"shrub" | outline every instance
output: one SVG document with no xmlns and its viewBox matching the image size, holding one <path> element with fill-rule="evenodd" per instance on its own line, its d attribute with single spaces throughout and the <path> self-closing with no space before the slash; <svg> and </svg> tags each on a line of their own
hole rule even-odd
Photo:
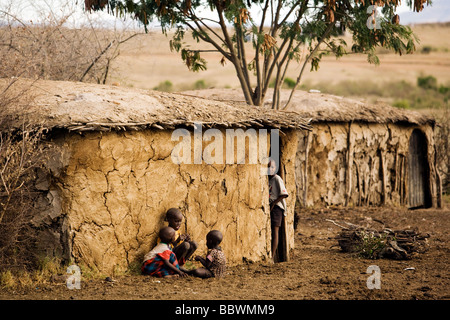
<svg viewBox="0 0 450 320">
<path fill-rule="evenodd" d="M 162 82 L 161 82 L 157 85 L 159 86 L 154 87 L 153 90 L 164 91 L 169 92 L 173 90 L 173 85 L 171 81 L 167 80 Z"/>
<path fill-rule="evenodd" d="M 293 89 L 295 87 L 296 81 L 291 78 L 287 77 L 283 80 L 283 84 L 282 87 L 285 88 Z M 274 88 L 275 86 L 276 79 L 273 79 L 269 84 L 269 88 Z M 299 87 L 302 88 L 302 86 Z M 303 88 L 305 88 L 304 85 Z"/>
<path fill-rule="evenodd" d="M 428 54 L 433 51 L 436 51 L 436 49 L 429 45 L 427 45 L 423 46 L 420 50 L 420 52 L 424 54 Z"/>
<path fill-rule="evenodd" d="M 402 109 L 410 109 L 411 107 L 409 100 L 405 99 L 399 99 L 401 100 L 396 100 L 393 104 L 394 107 Z"/>
<path fill-rule="evenodd" d="M 289 88 L 291 89 L 295 87 L 296 81 L 288 77 L 287 76 L 284 80 L 284 84 Z"/>
<path fill-rule="evenodd" d="M 417 81 L 417 85 L 422 88 L 425 89 L 430 89 L 437 90 L 437 79 L 433 76 L 424 76 L 422 77 L 418 77 Z"/>
<path fill-rule="evenodd" d="M 35 265 L 37 257 L 32 254 L 35 242 L 35 231 L 30 223 L 39 210 L 35 204 L 39 195 L 34 185 L 38 170 L 45 171 L 44 165 L 50 149 L 44 142 L 44 134 L 42 129 L 32 127 L 24 121 L 21 129 L 12 128 L 9 121 L 11 115 L 6 112 L 11 106 L 22 101 L 32 101 L 33 97 L 25 90 L 18 93 L 11 93 L 15 80 L 11 80 L 11 83 L 4 88 L 0 88 L 0 184 L 0 269 L 7 268 L 18 268 L 31 267 Z"/>
<path fill-rule="evenodd" d="M 194 88 L 198 90 L 201 89 L 206 89 L 207 87 L 207 86 L 204 80 L 201 79 L 201 80 L 196 81 L 194 85 Z"/>
<path fill-rule="evenodd" d="M 438 90 L 440 92 L 438 93 L 444 94 L 448 94 L 446 93 L 450 92 L 450 88 L 445 86 L 441 85 Z"/>
</svg>

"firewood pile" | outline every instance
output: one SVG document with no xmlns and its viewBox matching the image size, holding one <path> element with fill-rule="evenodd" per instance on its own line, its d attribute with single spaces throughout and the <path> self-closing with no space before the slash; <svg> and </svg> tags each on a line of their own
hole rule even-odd
<svg viewBox="0 0 450 320">
<path fill-rule="evenodd" d="M 356 253 L 366 258 L 375 259 L 383 258 L 399 260 L 408 260 L 428 250 L 428 242 L 429 234 L 422 234 L 415 230 L 393 230 L 386 228 L 379 230 L 359 226 L 346 222 L 347 226 L 342 226 L 331 220 L 326 220 L 342 228 L 341 232 L 335 238 L 338 242 L 338 244 L 343 252 Z"/>
</svg>

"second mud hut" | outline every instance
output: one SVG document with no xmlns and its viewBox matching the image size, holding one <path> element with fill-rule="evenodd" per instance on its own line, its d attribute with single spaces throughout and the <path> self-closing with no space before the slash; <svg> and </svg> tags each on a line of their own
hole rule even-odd
<svg viewBox="0 0 450 320">
<path fill-rule="evenodd" d="M 327 94 L 297 90 L 290 105 L 285 112 L 294 112 L 303 118 L 310 119 L 313 129 L 307 132 L 299 132 L 296 165 L 297 205 L 304 207 L 309 206 L 349 206 L 386 205 L 403 206 L 408 208 L 431 207 L 441 207 L 441 195 L 440 178 L 436 167 L 434 139 L 435 120 L 428 115 L 414 111 L 397 109 L 386 104 L 373 105 L 360 101 Z M 190 95 L 225 101 L 243 102 L 242 94 L 236 89 L 211 89 L 185 92 Z M 288 100 L 290 89 L 281 92 L 281 107 Z M 271 104 L 268 100 L 266 108 Z"/>
</svg>

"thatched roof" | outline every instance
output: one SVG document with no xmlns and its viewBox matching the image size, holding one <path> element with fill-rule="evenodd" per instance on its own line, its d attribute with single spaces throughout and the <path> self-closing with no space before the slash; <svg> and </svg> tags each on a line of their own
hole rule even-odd
<svg viewBox="0 0 450 320">
<path fill-rule="evenodd" d="M 348 122 L 387 123 L 406 123 L 423 125 L 427 123 L 434 124 L 435 122 L 434 118 L 416 111 L 404 110 L 393 107 L 387 104 L 380 104 L 372 105 L 355 99 L 351 99 L 333 95 L 320 93 L 312 93 L 300 90 L 297 90 L 294 94 L 291 104 L 286 111 L 289 112 L 295 112 L 306 119 L 311 119 L 311 123 L 324 122 Z M 208 89 L 204 90 L 187 91 L 183 93 L 193 96 L 199 96 L 220 101 L 225 101 L 244 102 L 244 98 L 240 89 Z M 290 90 L 282 90 L 281 98 L 282 104 L 288 100 Z M 266 102 L 271 102 L 272 91 L 268 91 Z"/>
<path fill-rule="evenodd" d="M 7 118 L 8 127 L 16 128 L 21 127 L 24 118 L 32 125 L 41 125 L 48 129 L 57 128 L 63 128 L 74 131 L 138 130 L 147 128 L 170 129 L 181 126 L 189 127 L 200 121 L 204 127 L 236 127 L 241 128 L 252 127 L 256 129 L 261 127 L 285 129 L 289 128 L 311 130 L 309 123 L 296 113 L 286 113 L 229 102 L 217 101 L 183 95 L 105 85 L 88 84 L 76 82 L 19 80 L 7 91 L 11 95 L 27 88 L 27 94 L 13 104 L 6 110 L 1 111 L 3 119 Z M 0 79 L 0 92 L 11 81 L 8 79 Z"/>
</svg>

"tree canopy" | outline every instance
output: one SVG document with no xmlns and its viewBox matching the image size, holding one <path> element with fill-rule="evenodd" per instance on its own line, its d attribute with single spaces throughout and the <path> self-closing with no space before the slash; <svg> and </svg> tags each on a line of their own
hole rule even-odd
<svg viewBox="0 0 450 320">
<path fill-rule="evenodd" d="M 310 64 L 310 70 L 318 70 L 322 56 L 332 54 L 338 58 L 351 53 L 366 53 L 368 62 L 378 64 L 379 60 L 376 54 L 376 48 L 382 47 L 400 55 L 412 53 L 418 40 L 409 27 L 401 25 L 396 10 L 401 4 L 401 0 L 85 0 L 86 10 L 99 10 L 107 8 L 111 14 L 122 16 L 127 14 L 141 22 L 146 30 L 149 23 L 155 20 L 159 22 L 164 33 L 171 29 L 175 30 L 173 37 L 170 41 L 170 48 L 180 53 L 181 57 L 188 68 L 193 71 L 205 70 L 208 64 L 202 53 L 213 50 L 222 54 L 222 63 L 230 62 L 234 67 L 247 103 L 258 106 L 263 104 L 269 85 L 274 85 L 272 107 L 277 109 L 286 107 L 290 103 L 290 99 L 284 106 L 280 106 L 279 92 L 291 61 L 302 66 L 292 90 L 291 97 L 299 84 L 306 66 Z M 183 41 L 187 32 L 198 42 L 202 41 L 211 45 L 211 50 L 201 50 L 192 48 Z M 419 12 L 423 10 L 425 3 L 430 4 L 431 0 L 406 0 L 407 5 L 413 10 Z M 352 44 L 347 44 L 340 36 L 345 32 L 352 34 Z M 205 10 L 210 10 L 211 14 L 205 15 Z"/>
</svg>

